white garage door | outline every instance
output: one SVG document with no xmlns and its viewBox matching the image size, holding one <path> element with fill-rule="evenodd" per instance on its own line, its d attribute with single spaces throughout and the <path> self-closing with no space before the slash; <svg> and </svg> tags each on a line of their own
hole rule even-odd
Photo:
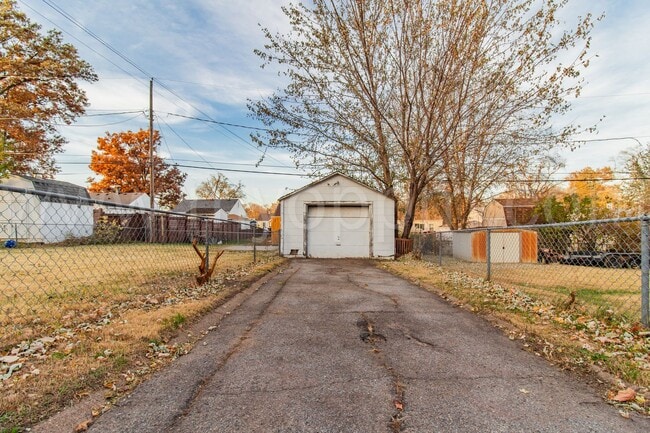
<svg viewBox="0 0 650 433">
<path fill-rule="evenodd" d="M 307 222 L 307 252 L 310 257 L 331 258 L 358 257 L 370 257 L 370 231 L 371 227 L 368 206 L 355 206 L 353 207 L 309 207 Z"/>
</svg>

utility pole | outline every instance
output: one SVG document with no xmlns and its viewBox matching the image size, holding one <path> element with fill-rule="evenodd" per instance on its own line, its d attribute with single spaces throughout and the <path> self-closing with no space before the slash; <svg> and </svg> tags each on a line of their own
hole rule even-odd
<svg viewBox="0 0 650 433">
<path fill-rule="evenodd" d="M 150 79 L 149 94 L 149 150 L 150 172 L 150 207 L 153 211 L 154 207 L 154 145 L 153 122 L 153 78 Z"/>
<path fill-rule="evenodd" d="M 154 196 L 154 157 L 153 112 L 153 76 L 150 80 L 149 93 L 149 156 L 150 168 L 149 166 L 150 174 L 150 207 L 151 211 L 149 225 L 149 241 L 154 242 L 154 227 L 155 229 L 154 220 L 155 217 L 154 212 L 155 203 Z"/>
</svg>

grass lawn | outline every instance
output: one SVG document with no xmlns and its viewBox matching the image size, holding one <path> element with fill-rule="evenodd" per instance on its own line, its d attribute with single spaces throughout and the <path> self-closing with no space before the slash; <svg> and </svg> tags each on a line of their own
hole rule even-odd
<svg viewBox="0 0 650 433">
<path fill-rule="evenodd" d="M 142 285 L 157 284 L 169 278 L 184 279 L 190 284 L 198 272 L 199 259 L 190 244 L 155 244 L 139 243 L 130 244 L 59 246 L 39 246 L 0 250 L 0 277 L 6 288 L 0 295 L 0 325 L 14 324 L 29 321 L 34 317 L 52 316 L 61 317 L 72 311 L 77 312 L 93 306 L 99 301 L 109 303 L 123 296 L 142 289 Z M 228 252 L 218 261 L 217 272 L 223 273 L 252 261 L 252 253 L 234 253 Z M 212 245 L 212 252 L 219 251 Z"/>
<path fill-rule="evenodd" d="M 521 290 L 537 298 L 559 305 L 575 302 L 595 315 L 609 311 L 633 321 L 639 321 L 641 317 L 641 271 L 637 269 L 620 269 L 558 264 L 525 264 L 519 263 L 511 264 L 497 263 L 491 265 L 491 281 Z M 442 267 L 449 270 L 458 271 L 481 278 L 486 278 L 486 263 L 471 263 L 445 258 Z"/>
<path fill-rule="evenodd" d="M 108 405 L 112 398 L 126 391 L 177 356 L 186 352 L 190 348 L 172 346 L 167 343 L 185 325 L 214 308 L 230 296 L 282 263 L 276 252 L 258 252 L 256 264 L 251 251 L 226 251 L 219 260 L 211 281 L 201 287 L 196 284 L 199 260 L 191 245 L 126 244 L 122 245 L 49 246 L 0 250 L 0 277 L 7 287 L 0 294 L 0 356 L 17 356 L 12 363 L 21 365 L 8 380 L 0 380 L 0 432 L 19 432 L 70 403 L 95 390 L 105 389 Z M 0 363 L 0 375 L 8 372 L 8 364 Z"/>
</svg>

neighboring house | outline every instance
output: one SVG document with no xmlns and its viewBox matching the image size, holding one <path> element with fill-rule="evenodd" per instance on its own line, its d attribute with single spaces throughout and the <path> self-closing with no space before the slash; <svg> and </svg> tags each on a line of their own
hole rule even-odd
<svg viewBox="0 0 650 433">
<path fill-rule="evenodd" d="M 488 227 L 510 227 L 535 223 L 536 219 L 534 215 L 534 209 L 537 203 L 535 199 L 496 199 L 490 202 L 485 208 L 483 220 L 483 226 Z"/>
<path fill-rule="evenodd" d="M 258 228 L 262 229 L 263 230 L 269 230 L 270 228 L 271 215 L 267 212 L 264 212 L 259 214 L 255 220 Z"/>
<path fill-rule="evenodd" d="M 93 234 L 93 206 L 86 200 L 90 198 L 87 191 L 84 187 L 65 182 L 48 179 L 40 179 L 28 176 L 11 175 L 6 179 L 0 179 L 0 184 L 17 188 L 35 191 L 43 194 L 34 194 L 5 191 L 0 189 L 0 238 L 9 239 L 15 239 L 20 242 L 56 243 L 72 237 L 85 237 Z M 52 196 L 51 193 L 69 196 L 65 198 Z"/>
<path fill-rule="evenodd" d="M 242 221 L 241 228 L 249 228 L 250 222 L 243 204 L 240 199 L 217 199 L 213 200 L 207 199 L 184 199 L 172 210 L 174 212 L 214 218 L 226 221 Z"/>
<path fill-rule="evenodd" d="M 310 184 L 280 198 L 281 220 L 280 252 L 283 256 L 293 256 L 336 258 L 362 257 L 393 258 L 395 253 L 395 240 L 394 235 L 395 223 L 394 216 L 395 202 L 379 192 L 349 177 L 336 173 Z"/>
<path fill-rule="evenodd" d="M 443 218 L 438 218 L 434 219 L 415 219 L 413 225 L 411 232 L 416 233 L 443 232 L 451 231 L 450 227 L 444 223 Z M 475 210 L 471 210 L 467 223 L 467 228 L 473 228 L 480 227 L 482 219 L 481 214 Z M 400 221 L 400 229 L 402 225 Z"/>
<path fill-rule="evenodd" d="M 143 211 L 128 208 L 133 207 L 150 208 L 150 196 L 145 193 L 135 193 L 137 192 L 127 193 L 101 192 L 90 192 L 90 197 L 94 200 L 113 203 L 116 206 L 94 204 L 96 209 L 101 209 L 103 214 L 112 215 L 121 215 L 132 214 Z M 157 209 L 158 208 L 155 204 L 153 208 Z"/>
</svg>

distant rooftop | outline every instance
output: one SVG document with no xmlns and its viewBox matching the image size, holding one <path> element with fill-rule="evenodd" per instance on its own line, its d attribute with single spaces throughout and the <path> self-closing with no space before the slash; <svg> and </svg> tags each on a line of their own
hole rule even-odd
<svg viewBox="0 0 650 433">
<path fill-rule="evenodd" d="M 132 203 L 137 199 L 142 196 L 149 196 L 145 193 L 139 192 L 122 193 L 108 192 L 90 192 L 90 197 L 95 200 L 102 201 L 110 202 L 121 205 L 128 205 Z"/>
<path fill-rule="evenodd" d="M 195 214 L 213 214 L 222 209 L 229 214 L 233 208 L 239 199 L 223 199 L 217 200 L 201 199 L 193 200 L 187 199 L 181 201 L 173 210 L 173 212 Z"/>
<path fill-rule="evenodd" d="M 85 187 L 84 187 L 67 182 L 50 179 L 44 179 L 23 175 L 16 175 L 19 177 L 31 182 L 35 191 L 65 195 L 72 197 L 90 198 L 89 194 Z M 45 202 L 62 203 L 77 203 L 77 201 L 71 198 L 69 199 L 45 195 L 41 197 L 41 201 Z"/>
</svg>

